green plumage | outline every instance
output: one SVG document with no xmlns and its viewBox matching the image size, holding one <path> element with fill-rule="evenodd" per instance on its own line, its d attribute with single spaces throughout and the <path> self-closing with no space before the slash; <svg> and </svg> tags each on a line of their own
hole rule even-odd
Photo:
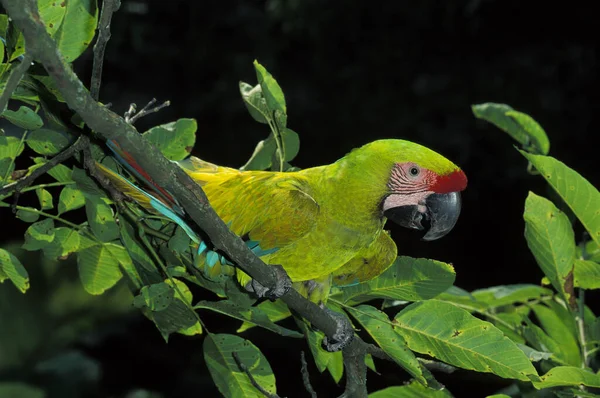
<svg viewBox="0 0 600 398">
<path fill-rule="evenodd" d="M 319 302 L 327 297 L 331 281 L 342 286 L 365 281 L 378 275 L 390 266 L 396 258 L 397 250 L 395 243 L 383 229 L 385 222 L 381 208 L 382 201 L 389 193 L 388 180 L 395 163 L 413 162 L 440 175 L 446 175 L 458 170 L 457 166 L 440 155 L 420 145 L 400 140 L 379 140 L 354 150 L 333 164 L 294 172 L 241 171 L 212 164 L 193 157 L 178 163 L 202 187 L 216 212 L 235 233 L 247 239 L 258 242 L 263 250 L 278 248 L 275 252 L 260 257 L 266 264 L 281 264 L 295 284 L 295 288 L 315 302 Z M 238 279 L 244 285 L 251 279 L 238 269 Z M 120 188 L 128 192 L 128 188 L 121 183 Z M 138 201 L 143 202 L 136 193 Z"/>
</svg>

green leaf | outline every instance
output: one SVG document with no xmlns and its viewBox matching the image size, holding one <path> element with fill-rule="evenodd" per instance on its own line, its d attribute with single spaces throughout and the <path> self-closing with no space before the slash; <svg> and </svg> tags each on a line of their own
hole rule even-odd
<svg viewBox="0 0 600 398">
<path fill-rule="evenodd" d="M 2 40 L 0 40 L 0 64 L 4 62 L 5 56 L 5 48 L 4 44 Z"/>
<path fill-rule="evenodd" d="M 541 304 L 533 305 L 533 310 L 543 329 L 553 340 L 560 343 L 559 352 L 553 351 L 553 353 L 567 363 L 574 366 L 581 364 L 581 356 L 577 339 L 569 327 L 566 325 L 558 314 L 549 308 Z"/>
<path fill-rule="evenodd" d="M 106 198 L 106 195 L 89 176 L 85 173 L 85 171 L 74 166 L 71 175 L 72 180 L 76 182 L 77 188 L 81 190 L 85 197 L 95 197 Z"/>
<path fill-rule="evenodd" d="M 16 59 L 20 56 L 24 54 L 25 50 L 25 43 L 23 34 L 16 28 L 15 24 L 10 23 L 7 30 L 7 37 L 6 35 L 7 43 L 7 51 L 8 57 L 11 62 Z"/>
<path fill-rule="evenodd" d="M 545 155 L 549 152 L 550 145 L 547 135 L 535 120 L 526 114 L 516 111 L 511 107 L 505 104 L 487 103 L 472 106 L 472 110 L 475 116 L 480 119 L 486 120 L 507 133 L 524 147 L 528 151 Z"/>
<path fill-rule="evenodd" d="M 170 286 L 178 286 L 175 294 L 175 298 L 187 304 L 187 305 L 191 305 L 193 298 L 192 294 L 188 286 L 183 282 L 177 279 L 168 279 L 164 282 Z M 199 321 L 196 321 L 194 325 L 188 327 L 177 331 L 185 335 L 190 336 L 202 334 L 202 326 Z M 180 292 L 183 296 L 181 298 Z M 190 312 L 189 309 L 188 307 L 188 312 Z"/>
<path fill-rule="evenodd" d="M 90 196 L 85 198 L 85 205 L 88 221 L 91 229 L 96 237 L 104 242 L 108 242 L 119 238 L 119 228 L 115 221 L 112 208 L 100 198 Z"/>
<path fill-rule="evenodd" d="M 548 200 L 531 192 L 526 199 L 524 217 L 526 224 L 525 235 L 529 248 L 535 257 L 538 264 L 553 286 L 567 301 L 572 300 L 573 267 L 575 256 L 575 250 L 574 233 L 568 218 L 564 213 L 559 210 Z"/>
<path fill-rule="evenodd" d="M 579 386 L 581 385 L 589 387 L 600 388 L 600 375 L 588 371 L 577 367 L 563 366 L 559 366 L 553 368 L 544 375 L 540 377 L 541 381 L 537 382 L 533 382 L 534 388 L 541 389 L 562 386 Z"/>
<path fill-rule="evenodd" d="M 72 176 L 72 170 L 66 166 L 62 165 L 63 164 L 58 164 L 58 165 L 49 170 L 48 173 L 52 177 L 59 182 L 71 182 L 73 181 Z"/>
<path fill-rule="evenodd" d="M 56 155 L 69 146 L 71 142 L 71 137 L 65 133 L 48 129 L 39 129 L 31 132 L 26 139 L 27 144 L 32 150 L 41 155 L 47 156 L 52 155 Z"/>
<path fill-rule="evenodd" d="M 596 243 L 600 245 L 600 205 L 600 192 L 582 176 L 561 162 L 549 156 L 544 156 L 534 155 L 521 151 L 522 154 L 530 161 L 567 205 L 573 212 Z"/>
<path fill-rule="evenodd" d="M 332 352 L 325 351 L 322 346 L 324 335 L 322 332 L 313 329 L 303 320 L 296 318 L 295 317 L 296 323 L 306 337 L 308 345 L 318 370 L 322 373 L 326 369 L 330 369 L 330 367 L 335 371 L 341 357 L 343 363 L 342 351 Z M 333 376 L 334 373 L 331 369 L 330 372 Z"/>
<path fill-rule="evenodd" d="M 61 192 L 59 197 L 58 210 L 59 215 L 69 211 L 75 210 L 80 208 L 85 205 L 85 198 L 82 192 L 78 189 L 72 186 L 68 185 L 63 188 Z"/>
<path fill-rule="evenodd" d="M 517 345 L 523 352 L 528 358 L 530 361 L 534 362 L 538 362 L 542 360 L 546 360 L 551 358 L 553 354 L 549 352 L 542 352 L 534 349 L 526 345 L 522 344 L 517 344 Z"/>
<path fill-rule="evenodd" d="M 42 210 L 48 210 L 54 208 L 52 195 L 45 189 L 41 189 L 39 188 L 37 189 L 36 190 L 36 194 L 40 203 L 41 209 Z"/>
<path fill-rule="evenodd" d="M 180 119 L 174 122 L 154 127 L 147 131 L 143 134 L 146 139 L 153 144 L 162 152 L 164 156 L 171 160 L 178 161 L 187 157 L 191 152 L 195 143 L 195 135 L 197 128 L 197 123 L 195 119 Z"/>
<path fill-rule="evenodd" d="M 263 394 L 253 386 L 248 376 L 237 364 L 232 353 L 237 354 L 241 362 L 259 385 L 271 394 L 276 394 L 275 378 L 271 368 L 266 358 L 254 344 L 235 335 L 223 334 L 207 334 L 203 346 L 204 358 L 214 382 L 222 394 L 227 397 L 241 397 L 264 398 Z"/>
<path fill-rule="evenodd" d="M 134 297 L 133 303 L 136 308 L 143 308 L 145 307 L 155 312 L 162 311 L 169 307 L 169 306 L 173 300 L 175 292 L 173 288 L 164 282 L 142 287 L 138 295 Z"/>
<path fill-rule="evenodd" d="M 254 87 L 249 84 L 243 82 L 239 82 L 240 93 L 244 102 L 244 103 L 250 114 L 255 120 L 261 123 L 267 124 L 269 119 L 271 118 L 269 110 L 265 99 L 263 95 L 261 86 L 258 84 Z"/>
<path fill-rule="evenodd" d="M 280 86 L 270 73 L 259 63 L 255 59 L 254 65 L 257 75 L 257 79 L 261 87 L 267 105 L 270 111 L 279 111 L 285 114 L 287 113 L 285 100 L 283 92 Z"/>
<path fill-rule="evenodd" d="M 44 391 L 38 388 L 24 383 L 16 382 L 0 382 L 0 396 L 8 398 L 45 398 L 46 395 Z"/>
<path fill-rule="evenodd" d="M 525 303 L 531 300 L 539 299 L 545 296 L 550 296 L 554 293 L 549 289 L 537 285 L 529 284 L 516 284 L 512 285 L 504 285 L 481 289 L 476 290 L 471 293 L 473 298 L 478 302 L 486 304 L 486 308 L 495 308 L 518 303 Z"/>
<path fill-rule="evenodd" d="M 148 255 L 142 246 L 138 242 L 135 237 L 135 234 L 132 226 L 127 222 L 123 220 L 120 224 L 121 239 L 126 249 L 134 263 L 140 266 L 136 269 L 141 272 L 140 276 L 144 284 L 150 284 L 157 283 L 162 280 L 157 268 L 156 268 L 152 259 Z"/>
<path fill-rule="evenodd" d="M 18 290 L 24 293 L 29 289 L 29 277 L 27 271 L 16 257 L 7 251 L 0 248 L 0 270 L 3 272 L 0 275 L 0 279 L 5 275 L 8 277 Z"/>
<path fill-rule="evenodd" d="M 41 249 L 53 242 L 55 237 L 54 222 L 52 219 L 45 219 L 31 225 L 27 230 L 25 234 L 25 241 L 22 248 L 26 250 L 33 251 Z"/>
<path fill-rule="evenodd" d="M 10 136 L 0 136 L 0 159 L 4 159 L 6 158 L 10 159 L 14 159 L 18 157 L 22 153 L 24 149 L 24 145 L 21 144 L 21 139 L 16 137 Z"/>
<path fill-rule="evenodd" d="M 54 239 L 48 244 L 42 247 L 45 256 L 51 259 L 65 258 L 69 255 L 79 250 L 80 246 L 80 236 L 77 231 L 70 228 L 60 227 L 54 230 Z"/>
<path fill-rule="evenodd" d="M 401 386 L 394 386 L 372 393 L 367 396 L 370 398 L 452 398 L 452 394 L 447 389 L 439 390 L 428 388 L 417 382 L 415 380 L 409 384 Z"/>
<path fill-rule="evenodd" d="M 39 218 L 39 214 L 38 214 L 36 209 L 30 208 L 24 208 L 17 211 L 16 216 L 18 218 L 25 222 L 30 223 L 36 222 Z"/>
<path fill-rule="evenodd" d="M 80 56 L 90 44 L 95 34 L 98 12 L 96 0 L 69 0 L 64 2 L 66 6 L 66 12 L 63 19 L 63 22 L 55 33 L 54 38 L 58 45 L 58 49 L 67 62 L 72 62 Z"/>
<path fill-rule="evenodd" d="M 453 283 L 455 279 L 455 271 L 451 265 L 438 261 L 420 258 L 418 259 L 405 256 L 399 256 L 391 267 L 377 277 L 367 282 L 341 289 L 342 299 L 345 303 L 351 305 L 372 299 L 379 298 L 398 300 L 414 301 L 430 299 L 447 290 Z"/>
<path fill-rule="evenodd" d="M 26 130 L 35 130 L 40 128 L 43 126 L 43 122 L 40 116 L 31 109 L 25 106 L 21 106 L 17 111 L 5 110 L 1 116 L 5 118 L 13 124 Z"/>
<path fill-rule="evenodd" d="M 421 367 L 413 352 L 407 347 L 404 338 L 395 331 L 387 315 L 371 306 L 367 305 L 362 305 L 355 308 L 347 306 L 346 310 L 360 323 L 362 327 L 373 339 L 378 346 L 384 351 L 399 365 L 423 385 L 427 385 L 427 382 L 423 375 Z"/>
<path fill-rule="evenodd" d="M 171 303 L 168 308 L 162 311 L 155 312 L 151 312 L 151 317 L 157 327 L 160 331 L 164 339 L 168 342 L 169 335 L 176 332 L 185 333 L 192 331 L 197 327 L 197 319 L 193 312 L 180 300 L 175 299 Z"/>
<path fill-rule="evenodd" d="M 243 307 L 235 304 L 228 300 L 222 300 L 217 302 L 205 301 L 204 300 L 197 303 L 193 308 L 200 309 L 206 309 L 220 313 L 243 321 L 254 326 L 259 326 L 266 329 L 281 335 L 285 336 L 301 338 L 302 334 L 275 324 L 262 310 L 260 306 L 254 307 Z M 244 330 L 249 328 L 247 326 Z"/>
<path fill-rule="evenodd" d="M 51 0 L 38 0 L 38 7 L 40 16 L 45 26 L 47 31 L 50 36 L 54 36 L 57 31 L 61 25 L 65 16 L 67 8 L 65 6 L 65 2 L 61 1 Z"/>
<path fill-rule="evenodd" d="M 451 304 L 437 300 L 429 300 L 409 305 L 397 314 L 394 320 L 396 330 L 403 336 L 411 350 L 427 355 L 461 368 L 483 372 L 493 373 L 501 377 L 529 381 L 530 377 L 537 378 L 537 372 L 523 352 L 499 330 L 491 324 L 474 317 L 466 311 Z"/>
<path fill-rule="evenodd" d="M 103 293 L 108 289 L 112 287 L 123 277 L 119 265 L 119 259 L 109 249 L 109 245 L 114 245 L 109 243 L 103 245 L 95 245 L 82 250 L 78 253 L 77 260 L 80 278 L 85 289 L 89 294 L 98 295 Z"/>
<path fill-rule="evenodd" d="M 287 318 L 291 316 L 291 312 L 285 303 L 281 300 L 277 300 L 273 301 L 264 301 L 259 304 L 255 307 L 264 313 L 271 322 L 277 322 Z M 244 321 L 240 328 L 235 332 L 240 333 L 249 329 L 256 326 L 256 324 L 250 322 Z"/>
<path fill-rule="evenodd" d="M 600 264 L 596 262 L 587 260 L 582 260 L 576 259 L 574 265 L 574 280 L 575 286 L 585 289 L 600 289 Z"/>
</svg>

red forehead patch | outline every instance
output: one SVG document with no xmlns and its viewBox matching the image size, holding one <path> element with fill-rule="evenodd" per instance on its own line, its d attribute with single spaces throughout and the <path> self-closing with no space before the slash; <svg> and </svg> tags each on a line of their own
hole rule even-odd
<svg viewBox="0 0 600 398">
<path fill-rule="evenodd" d="M 445 193 L 456 192 L 461 191 L 465 189 L 467 185 L 467 178 L 465 174 L 462 170 L 457 170 L 445 176 L 437 176 L 434 182 L 431 186 L 431 191 L 442 194 Z"/>
</svg>

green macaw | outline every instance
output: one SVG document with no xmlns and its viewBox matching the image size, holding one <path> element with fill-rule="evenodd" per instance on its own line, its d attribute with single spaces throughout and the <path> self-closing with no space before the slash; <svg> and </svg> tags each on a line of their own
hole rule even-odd
<svg viewBox="0 0 600 398">
<path fill-rule="evenodd" d="M 378 276 L 393 263 L 397 255 L 396 245 L 384 228 L 387 218 L 407 228 L 423 229 L 422 218 L 429 219 L 430 228 L 422 239 L 433 240 L 442 237 L 454 227 L 461 209 L 460 191 L 466 189 L 467 181 L 465 173 L 449 160 L 426 147 L 405 140 L 387 139 L 372 142 L 354 150 L 333 164 L 292 172 L 244 171 L 220 166 L 192 157 L 177 163 L 202 187 L 215 211 L 248 245 L 265 263 L 281 265 L 292 280 L 294 288 L 314 302 L 325 302 L 332 283 L 341 286 L 363 282 Z M 206 245 L 184 221 L 185 215 L 169 192 L 153 184 L 136 163 L 113 142 L 108 142 L 117 157 L 153 190 L 152 196 L 104 166 L 98 166 L 124 193 L 129 195 L 147 210 L 164 214 L 183 227 L 198 246 L 201 260 L 199 265 L 209 276 L 222 271 L 222 265 L 229 263 L 223 256 L 207 249 Z M 258 293 L 259 288 L 248 275 L 237 269 L 237 278 L 243 286 Z"/>
</svg>

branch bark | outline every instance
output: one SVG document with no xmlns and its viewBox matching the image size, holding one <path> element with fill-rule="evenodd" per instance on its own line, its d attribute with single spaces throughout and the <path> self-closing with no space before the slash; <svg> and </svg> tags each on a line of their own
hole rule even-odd
<svg viewBox="0 0 600 398">
<path fill-rule="evenodd" d="M 246 273 L 266 287 L 275 288 L 276 274 L 272 267 L 268 266 L 252 253 L 239 237 L 230 230 L 211 207 L 202 189 L 179 167 L 165 158 L 161 152 L 143 138 L 132 125 L 128 123 L 121 117 L 95 101 L 57 49 L 56 45 L 47 32 L 39 15 L 36 0 L 0 0 L 14 22 L 24 35 L 28 54 L 40 62 L 53 79 L 69 106 L 80 115 L 90 129 L 105 140 L 114 140 L 144 168 L 157 184 L 163 186 L 175 196 L 191 219 L 206 233 L 215 247 L 223 252 Z M 365 356 L 367 344 L 357 336 L 343 349 L 347 378 L 345 397 L 367 397 Z M 337 322 L 328 314 L 316 305 L 303 297 L 296 291 L 292 289 L 281 298 L 287 305 L 332 339 L 337 329 Z"/>
</svg>

